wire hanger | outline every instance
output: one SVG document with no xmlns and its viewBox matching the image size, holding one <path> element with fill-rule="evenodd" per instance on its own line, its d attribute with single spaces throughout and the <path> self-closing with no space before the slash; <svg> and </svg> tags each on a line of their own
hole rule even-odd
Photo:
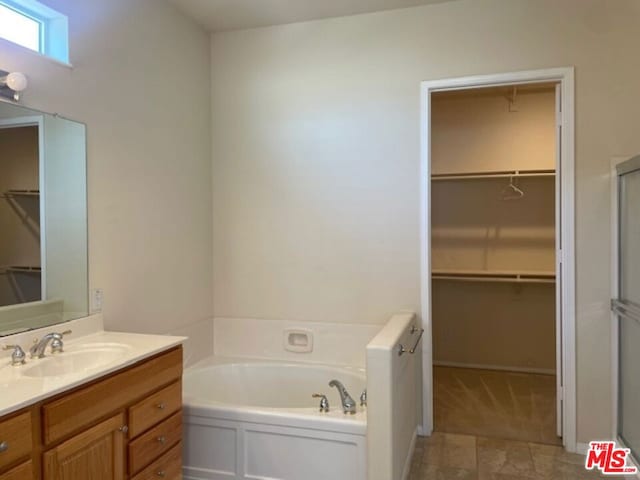
<svg viewBox="0 0 640 480">
<path fill-rule="evenodd" d="M 507 95 L 507 99 L 509 104 L 508 111 L 511 112 L 518 112 L 519 110 L 517 103 L 517 96 L 518 92 L 517 90 L 517 86 L 514 86 L 512 91 L 510 95 Z"/>
<path fill-rule="evenodd" d="M 512 175 L 510 178 L 509 185 L 505 187 L 502 191 L 502 200 L 509 201 L 514 200 L 518 200 L 524 197 L 525 195 L 524 191 L 519 188 L 518 187 L 516 182 L 514 182 L 514 178 Z"/>
</svg>

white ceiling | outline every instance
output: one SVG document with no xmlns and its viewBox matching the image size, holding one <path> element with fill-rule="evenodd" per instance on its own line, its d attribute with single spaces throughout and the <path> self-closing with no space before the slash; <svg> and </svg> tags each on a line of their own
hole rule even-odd
<svg viewBox="0 0 640 480">
<path fill-rule="evenodd" d="M 181 10 L 193 18 L 210 31 L 215 32 L 275 25 L 365 13 L 402 8 L 434 3 L 439 3 L 450 0 L 168 0 Z"/>
</svg>

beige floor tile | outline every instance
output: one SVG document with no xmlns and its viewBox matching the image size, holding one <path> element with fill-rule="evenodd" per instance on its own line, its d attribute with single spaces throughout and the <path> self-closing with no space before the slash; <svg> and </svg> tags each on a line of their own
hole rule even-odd
<svg viewBox="0 0 640 480">
<path fill-rule="evenodd" d="M 542 444 L 529 443 L 529 447 L 534 461 L 537 459 L 544 460 L 550 460 L 579 465 L 584 465 L 585 457 L 582 455 L 566 452 L 563 447 L 559 446 Z"/>
<path fill-rule="evenodd" d="M 527 476 L 525 479 L 521 476 L 517 474 L 516 475 L 510 474 L 491 472 L 478 472 L 478 480 L 548 480 L 550 480 L 543 476 Z"/>
<path fill-rule="evenodd" d="M 455 480 L 459 479 L 486 480 L 587 480 L 608 478 L 597 472 L 589 472 L 584 469 L 584 456 L 567 453 L 561 447 L 528 443 L 502 439 L 440 433 L 436 433 L 430 437 L 419 439 L 415 445 L 422 446 L 423 450 L 416 449 L 412 462 L 409 480 Z M 473 447 L 477 450 L 475 455 L 470 452 Z"/>
<path fill-rule="evenodd" d="M 477 464 L 476 451 L 476 439 L 474 436 L 453 434 L 439 434 L 433 436 L 431 442 L 426 444 L 422 459 L 422 464 L 430 466 L 451 467 L 462 469 L 475 470 Z"/>
<path fill-rule="evenodd" d="M 477 480 L 477 472 L 473 470 L 451 467 L 446 466 L 428 465 L 424 465 L 422 468 L 418 477 L 419 480 Z"/>
<path fill-rule="evenodd" d="M 521 478 L 528 478 L 535 477 L 537 474 L 528 444 L 523 442 L 513 441 L 491 438 L 477 438 L 477 452 L 478 470 L 484 473 L 517 476 Z"/>
</svg>

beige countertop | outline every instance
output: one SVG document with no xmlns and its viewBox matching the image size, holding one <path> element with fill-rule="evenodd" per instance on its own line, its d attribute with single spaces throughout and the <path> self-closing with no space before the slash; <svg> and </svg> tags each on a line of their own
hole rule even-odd
<svg viewBox="0 0 640 480">
<path fill-rule="evenodd" d="M 0 359 L 0 416 L 22 409 L 37 402 L 104 376 L 179 345 L 186 341 L 185 337 L 139 334 L 119 332 L 98 331 L 66 340 L 64 352 L 41 359 L 27 359 L 26 364 L 19 366 L 11 366 L 6 354 Z M 86 364 L 83 359 L 95 359 L 100 363 L 94 366 Z M 4 337 L 2 344 L 11 344 L 10 337 Z M 63 367 L 60 374 L 55 372 L 59 365 Z M 43 369 L 47 373 L 41 377 Z"/>
</svg>

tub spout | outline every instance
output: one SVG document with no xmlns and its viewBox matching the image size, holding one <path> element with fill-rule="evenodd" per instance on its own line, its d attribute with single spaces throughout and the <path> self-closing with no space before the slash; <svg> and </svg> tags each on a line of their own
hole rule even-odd
<svg viewBox="0 0 640 480">
<path fill-rule="evenodd" d="M 344 414 L 356 414 L 356 403 L 350 395 L 344 386 L 340 381 L 334 379 L 329 382 L 329 387 L 336 387 L 339 393 L 341 400 Z"/>
</svg>

